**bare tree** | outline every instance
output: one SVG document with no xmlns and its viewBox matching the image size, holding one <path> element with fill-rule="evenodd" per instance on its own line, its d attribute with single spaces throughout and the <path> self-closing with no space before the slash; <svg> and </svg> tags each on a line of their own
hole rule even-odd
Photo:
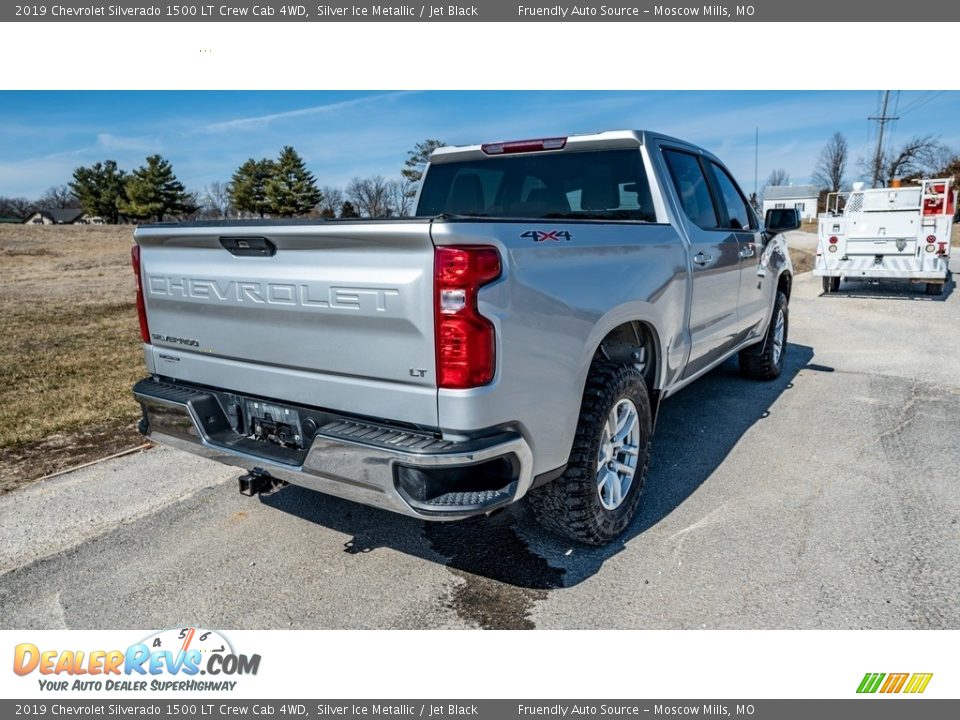
<svg viewBox="0 0 960 720">
<path fill-rule="evenodd" d="M 48 210 L 74 208 L 80 207 L 80 202 L 68 185 L 59 185 L 48 188 L 41 196 L 36 205 L 37 209 Z"/>
<path fill-rule="evenodd" d="M 213 219 L 228 219 L 234 210 L 231 201 L 231 193 L 232 189 L 229 182 L 215 181 L 205 187 L 201 200 L 203 205 Z"/>
<path fill-rule="evenodd" d="M 400 217 L 406 217 L 411 214 L 414 198 L 416 194 L 416 190 L 410 191 L 410 184 L 405 180 L 396 180 L 388 182 L 391 208 L 391 214 Z"/>
<path fill-rule="evenodd" d="M 813 172 L 812 179 L 821 189 L 825 189 L 829 192 L 839 192 L 844 184 L 844 176 L 847 169 L 849 154 L 848 144 L 844 136 L 840 132 L 836 132 L 823 148 Z"/>
<path fill-rule="evenodd" d="M 339 188 L 334 186 L 324 186 L 320 188 L 322 198 L 320 206 L 321 210 L 321 216 L 331 218 L 336 218 L 339 210 L 342 206 L 345 198 L 343 191 Z"/>
<path fill-rule="evenodd" d="M 371 217 L 389 217 L 394 214 L 393 199 L 393 189 L 390 182 L 378 175 L 368 178 L 354 177 L 346 186 L 346 197 L 362 216 Z"/>
<path fill-rule="evenodd" d="M 960 154 L 957 154 L 947 160 L 944 164 L 935 174 L 938 178 L 952 178 L 955 190 L 960 189 Z"/>
<path fill-rule="evenodd" d="M 10 217 L 20 219 L 25 219 L 36 211 L 37 207 L 36 203 L 23 197 L 0 197 L 0 217 Z"/>
<path fill-rule="evenodd" d="M 944 166 L 950 155 L 950 150 L 935 136 L 928 135 L 914 137 L 899 148 L 889 151 L 884 158 L 884 179 L 885 185 L 889 186 L 892 180 L 899 178 L 908 179 L 915 179 L 926 174 L 932 174 Z"/>
<path fill-rule="evenodd" d="M 777 168 L 772 170 L 766 182 L 766 186 L 781 186 L 788 185 L 790 181 L 790 175 L 784 168 Z"/>
</svg>

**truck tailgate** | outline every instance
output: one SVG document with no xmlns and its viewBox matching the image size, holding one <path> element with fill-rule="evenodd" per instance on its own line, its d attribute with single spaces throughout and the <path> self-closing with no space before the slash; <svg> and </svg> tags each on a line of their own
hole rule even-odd
<svg viewBox="0 0 960 720">
<path fill-rule="evenodd" d="M 160 226 L 140 227 L 134 236 L 140 247 L 144 294 L 152 348 L 146 349 L 156 374 L 237 391 L 378 418 L 389 403 L 393 419 L 436 425 L 436 399 L 432 291 L 433 250 L 427 221 L 383 223 Z"/>
<path fill-rule="evenodd" d="M 917 240 L 920 218 L 917 208 L 910 210 L 904 210 L 869 213 L 864 213 L 847 224 L 849 228 L 846 242 L 845 255 L 890 255 L 913 256 L 917 251 Z"/>
</svg>

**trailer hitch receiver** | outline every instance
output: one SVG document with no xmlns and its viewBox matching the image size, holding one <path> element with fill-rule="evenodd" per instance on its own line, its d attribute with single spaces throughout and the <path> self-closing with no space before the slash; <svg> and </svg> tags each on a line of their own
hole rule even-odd
<svg viewBox="0 0 960 720">
<path fill-rule="evenodd" d="M 240 493 L 247 496 L 262 495 L 269 495 L 275 493 L 284 487 L 289 484 L 285 481 L 275 478 L 265 471 L 259 468 L 255 468 L 239 477 L 238 481 Z"/>
</svg>

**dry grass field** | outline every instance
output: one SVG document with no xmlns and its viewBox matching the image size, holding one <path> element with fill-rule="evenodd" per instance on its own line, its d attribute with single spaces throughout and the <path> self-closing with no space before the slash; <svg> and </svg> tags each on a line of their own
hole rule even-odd
<svg viewBox="0 0 960 720">
<path fill-rule="evenodd" d="M 795 274 L 811 271 L 814 265 L 815 253 L 803 249 L 792 247 L 788 247 L 791 260 Z"/>
<path fill-rule="evenodd" d="M 0 436 L 0 493 L 46 474 L 141 443 L 134 424 L 140 414 L 130 392 L 131 385 L 144 374 L 130 263 L 132 227 L 0 225 Z"/>
</svg>

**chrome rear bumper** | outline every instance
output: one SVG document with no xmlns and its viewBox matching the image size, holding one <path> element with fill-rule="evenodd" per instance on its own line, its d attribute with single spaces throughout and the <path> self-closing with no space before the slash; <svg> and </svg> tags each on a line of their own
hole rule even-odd
<svg viewBox="0 0 960 720">
<path fill-rule="evenodd" d="M 326 416 L 307 448 L 296 452 L 244 437 L 233 430 L 215 391 L 146 379 L 134 386 L 134 395 L 144 409 L 141 432 L 155 442 L 252 471 L 265 472 L 276 479 L 338 497 L 424 519 L 453 520 L 490 512 L 524 497 L 532 482 L 532 454 L 526 441 L 516 433 L 501 433 L 477 440 L 453 442 L 416 432 L 346 418 Z M 422 490 L 424 484 L 435 486 L 437 482 L 449 484 L 449 491 L 434 495 Z M 459 476 L 465 478 L 465 487 L 457 487 Z M 498 470 L 491 478 L 485 470 Z"/>
</svg>

